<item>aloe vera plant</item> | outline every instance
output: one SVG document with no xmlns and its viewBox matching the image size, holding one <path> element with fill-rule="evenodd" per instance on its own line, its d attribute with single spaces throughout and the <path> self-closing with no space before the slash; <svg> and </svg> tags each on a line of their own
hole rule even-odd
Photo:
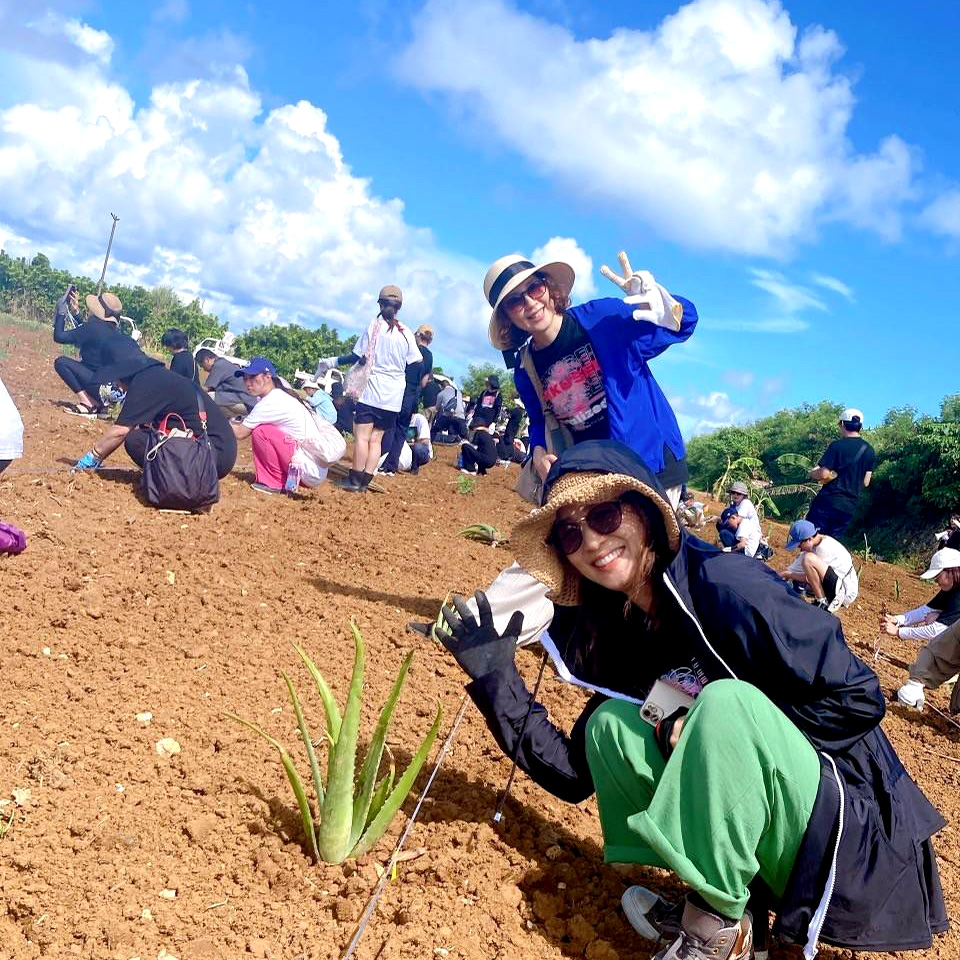
<svg viewBox="0 0 960 960">
<path fill-rule="evenodd" d="M 487 543 L 496 546 L 503 539 L 498 531 L 493 526 L 486 524 L 473 524 L 460 531 L 458 535 L 471 539 Z"/>
<path fill-rule="evenodd" d="M 395 780 L 395 766 L 387 748 L 389 770 L 377 780 L 385 748 L 387 732 L 413 657 L 413 650 L 407 655 L 382 710 L 365 758 L 357 776 L 356 765 L 365 658 L 362 635 L 355 625 L 351 624 L 355 648 L 355 659 L 348 696 L 342 714 L 330 688 L 307 653 L 297 645 L 293 646 L 314 681 L 324 709 L 328 747 L 326 781 L 322 775 L 312 736 L 296 688 L 288 675 L 281 671 L 296 717 L 300 736 L 305 748 L 316 798 L 317 818 L 313 814 L 302 777 L 287 748 L 256 724 L 234 714 L 226 715 L 255 732 L 277 750 L 296 799 L 310 852 L 317 862 L 339 863 L 367 853 L 384 833 L 408 794 L 429 754 L 440 728 L 443 710 L 439 704 L 431 727 L 401 777 Z"/>
</svg>

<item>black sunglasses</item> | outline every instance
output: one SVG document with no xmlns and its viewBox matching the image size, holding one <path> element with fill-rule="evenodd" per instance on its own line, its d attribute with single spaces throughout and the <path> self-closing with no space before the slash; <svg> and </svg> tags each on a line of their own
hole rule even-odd
<svg viewBox="0 0 960 960">
<path fill-rule="evenodd" d="M 622 503 L 618 500 L 600 503 L 591 507 L 582 521 L 577 522 L 566 520 L 555 523 L 552 529 L 549 541 L 565 555 L 571 555 L 577 552 L 583 544 L 582 523 L 586 522 L 590 529 L 601 535 L 611 534 L 620 527 L 623 517 Z"/>
<path fill-rule="evenodd" d="M 519 309 L 525 302 L 525 298 L 528 296 L 534 299 L 541 297 L 547 286 L 546 281 L 541 278 L 536 278 L 521 292 L 517 293 L 505 298 L 502 302 L 503 308 L 508 312 L 513 312 Z"/>
</svg>

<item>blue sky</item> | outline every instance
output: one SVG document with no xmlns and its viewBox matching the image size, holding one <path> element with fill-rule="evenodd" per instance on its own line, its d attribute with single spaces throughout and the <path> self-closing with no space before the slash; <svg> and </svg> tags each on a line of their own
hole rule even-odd
<svg viewBox="0 0 960 960">
<path fill-rule="evenodd" d="M 953 47 L 960 18 L 956 5 L 695 0 L 691 3 L 473 0 L 323 4 L 167 0 L 154 4 L 59 2 L 25 11 L 0 0 L 0 245 L 17 254 L 43 250 L 58 264 L 96 272 L 112 209 L 121 214 L 113 279 L 172 284 L 184 297 L 199 296 L 238 330 L 258 321 L 328 323 L 353 331 L 368 321 L 378 286 L 395 281 L 405 288 L 407 322 L 435 324 L 437 361 L 454 370 L 497 355 L 485 344 L 485 307 L 480 287 L 486 265 L 507 252 L 569 259 L 577 270 L 580 297 L 614 294 L 598 270 L 622 249 L 670 289 L 695 301 L 702 319 L 694 337 L 653 363 L 687 434 L 823 398 L 864 409 L 869 425 L 894 406 L 936 413 L 957 365 L 952 306 L 959 300 L 960 183 L 955 97 L 960 71 Z"/>
</svg>

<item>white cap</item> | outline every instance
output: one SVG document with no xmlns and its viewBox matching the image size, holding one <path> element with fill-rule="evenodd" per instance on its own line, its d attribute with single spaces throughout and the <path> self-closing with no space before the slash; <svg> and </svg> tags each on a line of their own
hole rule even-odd
<svg viewBox="0 0 960 960">
<path fill-rule="evenodd" d="M 859 420 L 862 425 L 864 418 L 862 411 L 856 408 L 847 408 L 841 413 L 840 420 L 846 422 L 854 420 Z"/>
<path fill-rule="evenodd" d="M 926 571 L 920 574 L 920 577 L 924 579 L 932 579 L 945 569 L 960 567 L 960 551 L 950 548 L 943 548 L 934 553 L 931 559 L 929 567 Z"/>
</svg>

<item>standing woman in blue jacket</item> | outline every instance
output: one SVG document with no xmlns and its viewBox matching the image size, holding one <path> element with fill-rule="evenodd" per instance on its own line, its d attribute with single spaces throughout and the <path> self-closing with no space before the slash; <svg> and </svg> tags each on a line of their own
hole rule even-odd
<svg viewBox="0 0 960 960">
<path fill-rule="evenodd" d="M 649 361 L 691 335 L 699 318 L 692 302 L 673 296 L 646 271 L 634 271 L 625 253 L 619 254 L 622 276 L 603 266 L 600 272 L 624 291 L 624 298 L 599 298 L 571 308 L 570 295 L 576 277 L 571 265 L 560 261 L 537 266 L 515 254 L 501 258 L 490 267 L 484 279 L 484 293 L 492 310 L 489 328 L 490 342 L 501 351 L 518 350 L 514 374 L 517 390 L 529 416 L 530 456 L 541 482 L 563 450 L 588 440 L 618 440 L 638 454 L 656 475 L 674 509 L 688 475 L 683 441 L 674 412 L 650 370 Z M 516 564 L 502 572 L 486 592 L 497 628 L 503 629 L 511 612 L 520 608 L 525 614 L 521 645 L 535 641 L 554 610 L 543 586 Z"/>
<path fill-rule="evenodd" d="M 650 369 L 648 362 L 692 334 L 698 319 L 693 303 L 672 295 L 647 271 L 634 271 L 625 253 L 620 254 L 622 277 L 604 266 L 600 272 L 623 290 L 624 299 L 602 298 L 571 307 L 570 296 L 575 277 L 572 267 L 560 261 L 538 266 L 514 254 L 500 259 L 489 268 L 484 281 L 484 293 L 492 309 L 489 331 L 490 342 L 502 351 L 518 348 L 515 376 L 516 387 L 530 417 L 530 435 L 532 462 L 542 480 L 562 450 L 584 440 L 614 439 L 630 447 L 651 467 L 676 508 L 687 473 L 684 445 L 676 417 Z"/>
</svg>

